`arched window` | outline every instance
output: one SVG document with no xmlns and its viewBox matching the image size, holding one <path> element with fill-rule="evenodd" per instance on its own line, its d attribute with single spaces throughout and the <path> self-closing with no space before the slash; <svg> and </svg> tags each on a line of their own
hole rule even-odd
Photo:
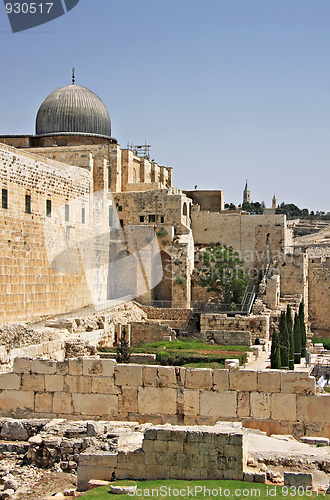
<svg viewBox="0 0 330 500">
<path fill-rule="evenodd" d="M 187 216 L 187 206 L 186 202 L 184 202 L 183 207 L 183 215 L 186 216 Z"/>
</svg>

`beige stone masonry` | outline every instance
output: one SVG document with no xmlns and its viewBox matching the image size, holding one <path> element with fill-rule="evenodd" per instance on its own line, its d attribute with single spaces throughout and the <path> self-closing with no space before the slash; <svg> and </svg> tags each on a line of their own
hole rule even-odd
<svg viewBox="0 0 330 500">
<path fill-rule="evenodd" d="M 13 373 L 0 374 L 0 415 L 16 417 L 38 415 L 42 417 L 96 419 L 101 418 L 116 420 L 122 419 L 159 424 L 168 423 L 200 424 L 213 425 L 218 419 L 241 421 L 248 426 L 257 426 L 268 432 L 291 433 L 297 437 L 313 432 L 330 438 L 330 395 L 315 395 L 315 379 L 304 372 L 296 372 L 271 370 L 263 371 L 216 369 L 217 370 L 128 364 L 118 364 L 112 360 L 93 357 L 81 359 L 71 359 L 55 363 L 45 359 L 15 359 Z"/>
</svg>

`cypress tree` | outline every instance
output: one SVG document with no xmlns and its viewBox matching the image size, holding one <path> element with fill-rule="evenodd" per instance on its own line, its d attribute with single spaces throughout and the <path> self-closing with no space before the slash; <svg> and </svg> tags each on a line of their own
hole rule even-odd
<svg viewBox="0 0 330 500">
<path fill-rule="evenodd" d="M 280 347 L 278 334 L 275 328 L 273 330 L 272 340 L 271 351 L 271 368 L 274 369 L 280 369 L 281 367 Z"/>
<path fill-rule="evenodd" d="M 306 356 L 306 330 L 305 319 L 304 306 L 304 302 L 302 301 L 299 306 L 299 316 L 300 322 L 301 342 L 301 356 L 304 357 Z"/>
<path fill-rule="evenodd" d="M 293 330 L 293 326 L 292 313 L 290 305 L 288 303 L 287 308 L 286 315 L 287 333 L 288 331 L 289 350 L 289 356 L 288 365 L 290 370 L 294 370 L 294 349 Z"/>
<path fill-rule="evenodd" d="M 294 329 L 293 333 L 294 337 L 294 363 L 296 364 L 300 364 L 301 360 L 302 341 L 301 334 L 301 319 L 297 313 L 295 315 L 294 325 Z"/>
<path fill-rule="evenodd" d="M 283 312 L 282 310 L 281 314 L 279 326 L 279 336 L 280 352 L 280 356 L 281 368 L 284 369 L 289 369 L 289 341 L 287 328 L 286 317 L 284 310 Z"/>
<path fill-rule="evenodd" d="M 126 328 L 124 325 L 122 328 L 122 332 L 118 347 L 117 347 L 116 351 L 117 355 L 117 362 L 120 363 L 129 363 L 131 354 L 130 353 L 130 348 L 129 343 L 127 339 Z"/>
</svg>

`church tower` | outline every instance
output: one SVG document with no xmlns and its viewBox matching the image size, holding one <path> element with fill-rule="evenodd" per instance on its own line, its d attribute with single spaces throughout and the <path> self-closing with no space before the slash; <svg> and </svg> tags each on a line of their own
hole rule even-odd
<svg viewBox="0 0 330 500">
<path fill-rule="evenodd" d="M 272 209 L 276 209 L 277 207 L 277 200 L 275 194 L 274 195 L 272 199 Z"/>
<path fill-rule="evenodd" d="M 248 184 L 246 179 L 246 183 L 245 188 L 243 192 L 243 204 L 249 204 L 250 202 L 250 190 L 248 188 Z"/>
</svg>

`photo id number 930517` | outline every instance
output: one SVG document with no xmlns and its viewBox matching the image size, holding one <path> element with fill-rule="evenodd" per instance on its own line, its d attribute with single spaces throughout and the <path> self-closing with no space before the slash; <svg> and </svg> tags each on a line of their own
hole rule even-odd
<svg viewBox="0 0 330 500">
<path fill-rule="evenodd" d="M 52 8 L 54 4 L 52 2 L 42 3 L 20 3 L 16 2 L 10 3 L 9 1 L 6 5 L 6 10 L 7 14 L 44 14 L 42 13 L 50 14 Z"/>
</svg>

